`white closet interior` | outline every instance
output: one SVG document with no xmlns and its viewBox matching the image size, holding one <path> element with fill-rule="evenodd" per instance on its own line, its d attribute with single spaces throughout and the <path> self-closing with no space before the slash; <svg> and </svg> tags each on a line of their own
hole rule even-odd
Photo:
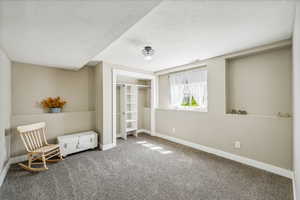
<svg viewBox="0 0 300 200">
<path fill-rule="evenodd" d="M 133 135 L 137 136 L 138 132 L 150 132 L 150 93 L 151 95 L 150 81 L 144 80 L 135 79 L 130 77 L 121 76 L 117 76 L 116 99 L 116 110 L 117 120 L 116 122 L 117 138 L 127 139 L 127 135 Z"/>
</svg>

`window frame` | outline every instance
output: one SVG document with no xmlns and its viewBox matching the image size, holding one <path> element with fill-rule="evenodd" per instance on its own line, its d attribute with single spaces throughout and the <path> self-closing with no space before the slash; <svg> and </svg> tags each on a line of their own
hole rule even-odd
<svg viewBox="0 0 300 200">
<path fill-rule="evenodd" d="M 208 70 L 207 66 L 202 66 L 204 67 L 198 67 L 192 68 L 183 71 L 186 71 L 191 71 L 196 69 L 200 69 L 202 71 L 206 71 L 207 74 L 205 75 L 207 76 L 206 81 L 206 107 L 196 106 L 191 106 L 173 105 L 171 104 L 172 100 L 171 99 L 171 85 L 169 80 L 169 104 L 168 109 L 172 110 L 185 111 L 186 111 L 205 112 L 203 113 L 208 112 L 208 103 L 209 105 L 208 96 Z M 177 71 L 173 73 L 177 73 L 184 72 L 182 71 Z"/>
</svg>

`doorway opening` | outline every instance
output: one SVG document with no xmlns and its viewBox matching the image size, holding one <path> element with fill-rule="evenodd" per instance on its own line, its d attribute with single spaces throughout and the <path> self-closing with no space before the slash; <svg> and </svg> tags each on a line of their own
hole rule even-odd
<svg viewBox="0 0 300 200">
<path fill-rule="evenodd" d="M 155 135 L 155 118 L 156 96 L 156 80 L 154 75 L 126 71 L 124 70 L 113 70 L 113 117 L 112 122 L 113 138 L 113 142 L 116 146 L 117 142 L 117 138 L 121 138 L 126 140 L 128 135 L 138 136 L 139 133 L 146 133 L 150 135 Z"/>
</svg>

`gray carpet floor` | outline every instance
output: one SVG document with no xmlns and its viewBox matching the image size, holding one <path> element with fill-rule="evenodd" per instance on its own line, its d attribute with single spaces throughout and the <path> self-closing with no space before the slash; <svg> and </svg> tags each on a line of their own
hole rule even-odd
<svg viewBox="0 0 300 200">
<path fill-rule="evenodd" d="M 63 162 L 49 164 L 49 171 L 37 173 L 30 173 L 21 169 L 16 165 L 12 166 L 4 183 L 0 190 L 0 200 L 92 200 L 96 199 L 103 200 L 292 200 L 292 180 L 257 169 L 177 144 L 154 137 L 143 135 L 137 138 L 129 137 L 127 141 L 119 140 L 116 148 L 104 152 L 95 150 L 83 152 L 69 156 Z"/>
</svg>

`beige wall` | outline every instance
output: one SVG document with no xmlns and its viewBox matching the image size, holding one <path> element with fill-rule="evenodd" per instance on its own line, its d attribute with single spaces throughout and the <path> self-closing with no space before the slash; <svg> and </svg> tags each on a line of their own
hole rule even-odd
<svg viewBox="0 0 300 200">
<path fill-rule="evenodd" d="M 143 117 L 144 116 L 143 130 L 144 129 L 150 131 L 151 131 L 151 108 L 149 107 L 144 107 L 143 111 L 144 113 Z"/>
<path fill-rule="evenodd" d="M 87 130 L 95 130 L 95 88 L 94 68 L 90 67 L 84 68 L 78 71 L 65 70 L 61 69 L 14 62 L 12 65 L 12 113 L 11 124 L 13 132 L 12 131 L 11 146 L 11 155 L 14 156 L 20 155 L 25 153 L 25 149 L 15 128 L 19 125 L 34 123 L 44 121 L 47 125 L 47 138 L 54 142 L 57 136 Z M 52 97 L 60 96 L 67 101 L 65 108 L 63 113 L 48 113 L 38 104 L 41 100 L 49 96 Z"/>
<path fill-rule="evenodd" d="M 149 122 L 150 116 L 150 112 L 147 112 L 147 108 L 149 108 L 150 107 L 149 102 L 150 101 L 149 90 L 148 88 L 140 88 L 138 91 L 138 129 L 143 129 L 150 130 L 149 128 L 150 120 Z"/>
<path fill-rule="evenodd" d="M 158 104 L 160 108 L 166 108 L 170 107 L 170 103 L 169 105 L 170 100 L 169 83 L 168 75 L 162 75 L 164 76 L 159 76 L 158 80 L 159 90 L 158 89 L 159 95 L 158 93 L 159 100 Z"/>
<path fill-rule="evenodd" d="M 156 114 L 156 132 L 163 134 L 224 151 L 287 169 L 292 169 L 292 118 L 280 118 L 273 116 L 249 115 L 245 116 L 225 114 L 226 110 L 226 65 L 225 56 L 210 59 L 205 61 L 208 69 L 208 113 L 189 111 L 178 111 L 163 109 L 157 109 Z M 159 77 L 159 106 L 164 108 L 168 106 L 169 102 L 169 90 L 168 75 L 163 75 Z M 287 69 L 282 71 L 282 76 L 290 76 L 290 70 L 288 70 L 291 66 L 281 66 Z M 281 56 L 279 59 L 291 59 L 284 50 L 282 56 L 277 51 L 276 56 Z M 241 149 L 234 149 L 234 141 L 241 141 Z M 252 59 L 258 58 L 261 59 L 261 54 L 257 53 Z M 264 58 L 267 59 L 266 63 L 269 63 L 270 55 Z M 252 65 L 256 65 L 256 61 L 252 61 Z M 251 88 L 254 90 L 258 89 L 257 86 Z M 287 60 L 283 63 L 291 63 Z M 283 89 L 290 90 L 290 87 Z M 175 127 L 175 132 L 172 131 Z M 286 99 L 289 101 L 290 97 Z"/>
<path fill-rule="evenodd" d="M 28 114 L 36 114 L 45 112 L 40 105 L 40 101 L 48 97 L 53 97 L 60 96 L 68 102 L 63 110 L 67 112 L 82 111 L 90 111 L 94 110 L 94 85 L 93 68 L 89 67 L 84 68 L 78 71 L 65 70 L 61 69 L 13 62 L 12 67 L 12 109 L 13 115 Z"/>
<path fill-rule="evenodd" d="M 294 154 L 294 162 L 295 186 L 295 192 L 298 199 L 300 198 L 300 88 L 299 90 L 300 82 L 300 3 L 296 3 L 296 14 L 294 23 L 293 44 L 293 86 L 294 84 L 293 90 L 294 94 L 293 98 L 294 108 L 294 121 L 293 125 L 294 135 L 293 134 L 294 148 L 293 150 Z"/>
<path fill-rule="evenodd" d="M 4 166 L 8 160 L 9 148 L 9 136 L 5 137 L 7 131 L 8 133 L 10 129 L 11 103 L 11 63 L 5 52 L 0 49 L 0 103 L 0 175 Z M 1 186 L 1 181 L 0 184 Z"/>
<path fill-rule="evenodd" d="M 247 110 L 247 112 L 252 114 L 275 115 L 279 112 L 292 114 L 292 89 L 291 85 L 292 75 L 292 58 L 290 46 L 285 48 L 277 49 L 247 56 L 240 57 L 228 60 L 226 69 L 228 84 L 227 82 L 228 89 L 226 93 L 227 99 L 227 111 L 234 109 L 240 109 Z"/>
<path fill-rule="evenodd" d="M 26 124 L 34 123 L 44 121 L 42 122 L 46 122 L 47 128 L 47 132 L 46 136 L 49 142 L 57 142 L 56 140 L 57 136 L 89 130 L 95 130 L 95 111 L 84 111 L 80 112 L 66 112 L 54 114 L 50 113 L 37 114 L 25 115 L 17 115 L 13 116 L 11 120 L 12 122 L 11 126 L 13 127 L 13 132 L 11 140 L 11 156 L 16 156 L 25 154 L 25 148 L 21 140 L 19 135 L 16 131 L 15 127 L 19 125 Z"/>
</svg>

